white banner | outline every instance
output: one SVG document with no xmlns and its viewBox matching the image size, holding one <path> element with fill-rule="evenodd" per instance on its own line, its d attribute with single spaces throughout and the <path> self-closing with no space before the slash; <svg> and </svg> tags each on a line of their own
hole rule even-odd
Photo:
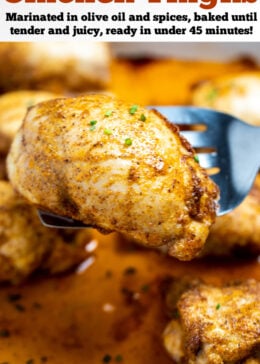
<svg viewBox="0 0 260 364">
<path fill-rule="evenodd" d="M 75 41 L 146 42 L 258 42 L 260 37 L 259 0 L 149 0 L 5 0 L 1 0 L 2 7 L 0 23 L 1 29 L 1 41 Z"/>
</svg>

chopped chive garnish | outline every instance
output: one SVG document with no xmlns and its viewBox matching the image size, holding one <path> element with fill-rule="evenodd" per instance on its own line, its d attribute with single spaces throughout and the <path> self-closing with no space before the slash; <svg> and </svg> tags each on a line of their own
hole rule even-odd
<svg viewBox="0 0 260 364">
<path fill-rule="evenodd" d="M 109 135 L 113 134 L 111 133 L 113 132 L 109 129 L 105 129 L 104 132 L 104 134 Z"/>
<path fill-rule="evenodd" d="M 141 286 L 141 290 L 143 293 L 148 292 L 150 288 L 149 284 L 143 284 L 145 285 Z"/>
<path fill-rule="evenodd" d="M 199 159 L 198 155 L 194 155 L 194 158 L 195 162 L 199 163 Z"/>
<path fill-rule="evenodd" d="M 94 131 L 96 128 L 97 121 L 96 120 L 92 120 L 89 122 L 90 126 L 89 130 L 92 131 Z"/>
<path fill-rule="evenodd" d="M 107 354 L 103 357 L 103 362 L 105 363 L 109 363 L 112 359 L 111 355 Z"/>
<path fill-rule="evenodd" d="M 112 110 L 109 110 L 105 113 L 105 117 L 108 117 L 112 115 L 113 111 Z"/>
<path fill-rule="evenodd" d="M 146 117 L 143 113 L 142 115 L 141 113 L 140 120 L 144 122 L 145 120 L 146 122 Z"/>
<path fill-rule="evenodd" d="M 125 145 L 130 146 L 132 145 L 132 139 L 130 138 L 126 138 L 125 141 Z"/>
<path fill-rule="evenodd" d="M 207 100 L 210 101 L 212 101 L 217 97 L 218 93 L 218 89 L 216 88 L 212 88 L 209 92 L 207 96 Z"/>
<path fill-rule="evenodd" d="M 221 306 L 219 303 L 216 305 L 216 310 L 219 310 Z"/>
<path fill-rule="evenodd" d="M 123 359 L 122 355 L 119 354 L 115 356 L 115 361 L 118 362 L 122 362 L 123 360 Z"/>
<path fill-rule="evenodd" d="M 130 110 L 129 108 L 129 112 L 131 115 L 136 114 L 134 113 L 138 110 L 138 106 L 136 105 L 132 105 L 134 106 L 131 106 Z"/>
<path fill-rule="evenodd" d="M 171 318 L 176 319 L 180 318 L 180 314 L 178 309 L 176 308 L 174 309 L 173 309 L 170 313 Z"/>
<path fill-rule="evenodd" d="M 26 364 L 34 364 L 34 360 L 32 359 L 30 359 L 26 361 Z"/>
</svg>

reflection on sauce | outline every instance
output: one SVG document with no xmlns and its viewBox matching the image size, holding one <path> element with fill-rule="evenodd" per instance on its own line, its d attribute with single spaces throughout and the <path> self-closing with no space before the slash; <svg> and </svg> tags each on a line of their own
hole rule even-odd
<svg viewBox="0 0 260 364">
<path fill-rule="evenodd" d="M 168 319 L 164 305 L 162 291 L 163 282 L 169 277 L 181 277 L 188 275 L 215 284 L 246 278 L 260 279 L 260 264 L 257 259 L 249 261 L 198 261 L 185 263 L 164 256 L 161 252 L 137 247 L 115 234 L 102 235 L 93 230 L 93 240 L 87 247 L 92 256 L 78 268 L 75 273 L 53 278 L 36 277 L 19 287 L 2 286 L 0 292 L 0 364 L 39 364 L 43 363 L 60 364 L 96 364 L 100 363 L 157 364 L 169 364 L 173 361 L 168 357 L 162 345 L 161 335 Z M 213 77 L 225 73 L 249 68 L 248 63 L 236 62 L 229 64 L 179 62 L 166 60 L 166 61 L 129 64 L 125 61 L 115 61 L 112 67 L 112 91 L 122 98 L 144 104 L 183 104 L 188 102 L 192 84 L 209 77 Z"/>
</svg>

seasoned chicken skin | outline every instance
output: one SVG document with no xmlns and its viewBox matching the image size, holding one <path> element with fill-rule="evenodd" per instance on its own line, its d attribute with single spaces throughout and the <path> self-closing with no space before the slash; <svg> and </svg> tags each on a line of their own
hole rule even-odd
<svg viewBox="0 0 260 364">
<path fill-rule="evenodd" d="M 32 203 L 41 208 L 61 215 L 68 216 L 104 230 L 121 232 L 147 246 L 167 246 L 170 254 L 182 260 L 190 260 L 199 253 L 208 235 L 209 229 L 215 218 L 218 189 L 195 160 L 193 148 L 180 136 L 176 127 L 170 124 L 157 111 L 149 111 L 136 105 L 126 104 L 110 96 L 95 94 L 80 97 L 47 101 L 30 109 L 19 132 L 14 140 L 8 159 L 9 176 L 16 189 Z"/>
<path fill-rule="evenodd" d="M 9 92 L 0 96 L 0 154 L 7 154 L 12 141 L 15 135 L 22 123 L 24 117 L 26 113 L 28 107 L 45 100 L 53 99 L 58 97 L 58 95 L 50 92 L 38 91 L 23 90 L 21 91 L 17 91 Z"/>
<path fill-rule="evenodd" d="M 166 328 L 163 335 L 164 344 L 167 350 L 176 363 L 202 364 L 221 364 L 228 363 L 233 364 L 248 363 L 259 363 L 260 345 L 260 283 L 254 280 L 249 280 L 239 284 L 222 287 L 217 287 L 201 284 L 188 290 L 182 294 L 177 304 L 179 314 L 179 318 L 171 321 Z"/>
<path fill-rule="evenodd" d="M 85 248 L 92 238 L 90 229 L 80 230 L 63 230 L 46 228 L 40 223 L 36 209 L 32 206 L 27 204 L 24 199 L 16 194 L 9 182 L 4 181 L 0 181 L 0 282 L 6 281 L 14 283 L 18 283 L 24 280 L 36 270 L 43 270 L 52 274 L 63 272 L 71 268 L 80 263 L 87 258 L 88 254 Z"/>
</svg>

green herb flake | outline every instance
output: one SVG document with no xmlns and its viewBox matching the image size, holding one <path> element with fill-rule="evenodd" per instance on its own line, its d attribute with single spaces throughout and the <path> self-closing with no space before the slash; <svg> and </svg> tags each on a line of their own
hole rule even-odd
<svg viewBox="0 0 260 364">
<path fill-rule="evenodd" d="M 142 113 L 140 116 L 140 121 L 141 121 L 145 122 L 146 120 L 146 116 Z"/>
<path fill-rule="evenodd" d="M 105 135 L 111 135 L 112 134 L 112 130 L 108 129 L 105 129 L 104 132 Z"/>
<path fill-rule="evenodd" d="M 9 330 L 5 329 L 0 329 L 0 337 L 5 338 L 10 337 L 10 333 Z"/>
<path fill-rule="evenodd" d="M 132 115 L 134 115 L 138 109 L 138 106 L 136 105 L 135 105 L 131 106 L 131 108 L 129 109 L 129 113 Z"/>
<path fill-rule="evenodd" d="M 125 141 L 125 145 L 127 146 L 131 146 L 132 144 L 132 139 L 130 138 L 126 138 Z"/>
<path fill-rule="evenodd" d="M 105 117 L 108 117 L 112 115 L 113 111 L 112 110 L 109 110 L 105 113 Z"/>
<path fill-rule="evenodd" d="M 145 284 L 141 287 L 141 291 L 144 293 L 148 292 L 150 288 L 149 284 Z"/>
<path fill-rule="evenodd" d="M 174 309 L 173 309 L 170 313 L 171 318 L 176 319 L 180 318 L 180 314 L 178 309 L 176 308 Z"/>
<path fill-rule="evenodd" d="M 199 163 L 199 159 L 198 155 L 194 155 L 194 158 L 195 162 Z"/>
<path fill-rule="evenodd" d="M 89 122 L 90 128 L 89 129 L 90 131 L 94 131 L 96 128 L 97 121 L 96 120 L 92 120 Z"/>
<path fill-rule="evenodd" d="M 212 88 L 209 92 L 207 96 L 207 100 L 210 102 L 214 101 L 215 97 L 216 98 L 218 94 L 218 89 L 216 88 Z"/>
<path fill-rule="evenodd" d="M 123 360 L 123 359 L 122 355 L 119 354 L 115 356 L 115 361 L 118 362 L 122 362 Z"/>
<path fill-rule="evenodd" d="M 107 354 L 103 357 L 103 361 L 102 359 L 103 363 L 109 363 L 112 359 L 111 355 Z"/>
<path fill-rule="evenodd" d="M 219 310 L 221 307 L 222 306 L 218 303 L 216 306 L 216 310 Z"/>
</svg>

